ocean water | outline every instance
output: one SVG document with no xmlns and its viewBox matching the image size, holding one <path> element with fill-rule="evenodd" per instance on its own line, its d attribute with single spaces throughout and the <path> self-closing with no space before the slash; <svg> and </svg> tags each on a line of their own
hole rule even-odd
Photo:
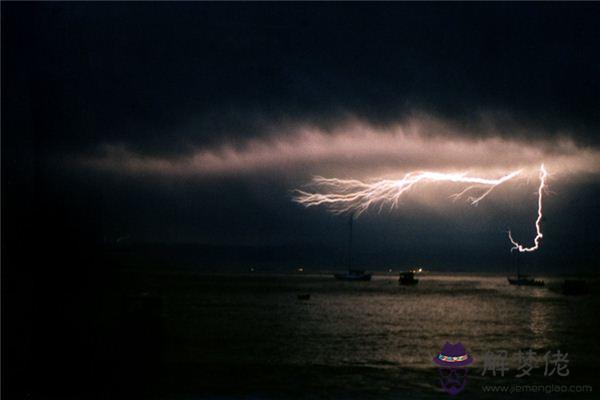
<svg viewBox="0 0 600 400">
<path fill-rule="evenodd" d="M 334 280 L 330 274 L 246 275 L 211 275 L 174 273 L 142 276 L 129 290 L 129 303 L 140 301 L 153 304 L 151 311 L 132 328 L 145 338 L 138 350 L 161 370 L 155 378 L 157 398 L 338 398 L 351 399 L 374 398 L 438 398 L 449 395 L 441 390 L 437 370 L 431 360 L 446 342 L 461 342 L 475 359 L 468 372 L 468 381 L 461 398 L 516 398 L 519 394 L 484 392 L 483 385 L 592 385 L 593 393 L 552 393 L 552 398 L 592 398 L 600 396 L 600 384 L 596 384 L 600 351 L 599 296 L 595 292 L 582 296 L 564 296 L 559 290 L 560 280 L 545 277 L 547 285 L 542 288 L 510 286 L 504 276 L 448 274 L 423 274 L 415 287 L 399 286 L 396 275 L 376 275 L 371 282 L 346 282 Z M 568 376 L 544 376 L 546 352 L 567 352 Z M 482 374 L 487 353 L 507 352 L 505 376 Z M 529 377 L 517 378 L 518 368 L 517 351 L 535 351 L 534 368 Z M 296 296 L 308 292 L 311 299 L 303 301 Z M 549 395 L 526 393 L 523 398 Z M 132 315 L 147 307 L 137 305 Z"/>
</svg>

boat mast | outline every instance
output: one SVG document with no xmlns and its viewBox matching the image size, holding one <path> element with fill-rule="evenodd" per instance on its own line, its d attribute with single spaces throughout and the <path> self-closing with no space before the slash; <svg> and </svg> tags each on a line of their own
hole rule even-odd
<svg viewBox="0 0 600 400">
<path fill-rule="evenodd" d="M 349 227 L 348 248 L 348 271 L 350 271 L 352 267 L 352 250 L 353 230 L 353 225 L 354 213 L 351 213 L 349 219 Z"/>
</svg>

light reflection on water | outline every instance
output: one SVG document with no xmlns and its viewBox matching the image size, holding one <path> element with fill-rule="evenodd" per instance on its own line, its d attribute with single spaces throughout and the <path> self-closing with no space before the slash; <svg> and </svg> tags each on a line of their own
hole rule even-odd
<svg viewBox="0 0 600 400">
<path fill-rule="evenodd" d="M 448 275 L 424 275 L 416 287 L 399 286 L 395 276 L 375 276 L 372 282 L 340 282 L 327 275 L 281 275 L 277 276 L 239 275 L 205 276 L 198 275 L 163 285 L 164 316 L 167 332 L 174 345 L 169 348 L 165 357 L 168 362 L 210 365 L 265 365 L 286 367 L 336 369 L 365 367 L 391 371 L 396 379 L 410 381 L 410 385 L 436 385 L 435 380 L 430 382 L 403 376 L 408 371 L 429 371 L 432 367 L 431 357 L 447 342 L 462 342 L 475 359 L 474 367 L 482 369 L 482 358 L 486 351 L 506 350 L 510 354 L 529 349 L 536 351 L 539 361 L 546 351 L 559 349 L 570 354 L 571 363 L 582 367 L 595 366 L 593 358 L 600 350 L 596 337 L 599 332 L 596 316 L 597 297 L 569 298 L 546 288 L 519 287 L 509 286 L 504 276 Z M 310 301 L 299 301 L 297 293 L 311 293 Z M 326 383 L 334 379 L 320 370 L 319 374 Z M 514 369 L 516 360 L 508 362 Z"/>
<path fill-rule="evenodd" d="M 545 349 L 562 345 L 561 326 L 572 327 L 571 335 L 585 337 L 587 333 L 578 331 L 577 323 L 565 305 L 570 299 L 544 288 L 521 288 L 508 285 L 504 277 L 435 275 L 422 277 L 417 287 L 400 287 L 395 276 L 376 276 L 372 282 L 338 282 L 327 276 L 312 276 L 242 277 L 238 276 L 198 279 L 198 285 L 188 285 L 189 292 L 174 292 L 167 296 L 166 318 L 172 317 L 174 332 L 192 347 L 201 350 L 200 358 L 211 357 L 203 345 L 208 341 L 222 342 L 227 337 L 233 341 L 232 348 L 245 349 L 243 353 L 225 350 L 218 355 L 220 362 L 230 357 L 233 362 L 239 362 L 246 357 L 254 362 L 258 359 L 303 364 L 341 365 L 348 364 L 429 367 L 431 356 L 447 341 L 464 343 L 474 355 L 490 350 Z M 299 292 L 312 294 L 308 302 L 299 301 L 296 296 Z"/>
</svg>

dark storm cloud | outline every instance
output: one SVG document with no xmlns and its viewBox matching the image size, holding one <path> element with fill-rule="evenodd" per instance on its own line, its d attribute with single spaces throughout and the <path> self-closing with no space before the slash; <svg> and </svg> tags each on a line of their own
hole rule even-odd
<svg viewBox="0 0 600 400">
<path fill-rule="evenodd" d="M 305 210 L 290 201 L 290 190 L 303 184 L 311 174 L 362 175 L 400 173 L 412 168 L 471 169 L 494 177 L 516 164 L 532 168 L 549 161 L 577 172 L 597 170 L 600 91 L 599 70 L 600 5 L 596 4 L 425 4 L 385 4 L 29 3 L 6 3 L 2 3 L 3 179 L 3 186 L 20 193 L 8 198 L 16 212 L 11 226 L 22 226 L 24 240 L 41 225 L 35 214 L 47 212 L 52 229 L 65 223 L 63 230 L 81 238 L 86 230 L 109 240 L 130 235 L 132 241 L 200 241 L 206 243 L 324 243 L 343 247 L 346 223 L 318 209 Z M 442 208 L 416 197 L 395 213 L 363 216 L 356 246 L 369 251 L 393 252 L 389 259 L 400 264 L 409 259 L 428 261 L 433 250 L 441 256 L 456 254 L 456 265 L 475 262 L 470 255 L 508 254 L 505 233 L 508 224 L 526 241 L 535 205 L 535 169 L 529 186 L 502 189 L 476 209 L 451 204 Z M 597 245 L 597 183 L 582 191 L 573 179 L 549 182 L 558 195 L 548 201 L 549 225 L 544 249 L 566 257 L 564 242 L 577 244 L 567 250 L 588 256 Z"/>
<path fill-rule="evenodd" d="M 19 62 L 35 106 L 35 117 L 52 138 L 45 145 L 70 152 L 93 151 L 100 145 L 121 145 L 150 155 L 185 152 L 193 147 L 237 141 L 264 134 L 273 123 L 309 123 L 327 131 L 350 116 L 381 128 L 412 116 L 415 110 L 462 125 L 466 134 L 485 135 L 490 131 L 477 128 L 493 119 L 496 133 L 508 136 L 523 134 L 514 128 L 526 126 L 528 134 L 555 135 L 567 133 L 583 144 L 598 145 L 599 112 L 598 47 L 600 7 L 594 4 L 497 4 L 493 5 L 427 4 L 350 5 L 330 4 L 230 5 L 220 4 L 24 4 L 3 6 L 5 35 L 12 62 Z"/>
</svg>

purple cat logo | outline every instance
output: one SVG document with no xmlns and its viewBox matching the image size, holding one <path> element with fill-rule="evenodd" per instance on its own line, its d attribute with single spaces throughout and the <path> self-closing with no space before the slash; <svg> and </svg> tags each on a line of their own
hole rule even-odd
<svg viewBox="0 0 600 400">
<path fill-rule="evenodd" d="M 455 395 L 461 392 L 464 388 L 467 382 L 467 370 L 466 366 L 472 364 L 473 358 L 466 351 L 464 347 L 460 342 L 453 345 L 447 341 L 438 355 L 433 358 L 433 362 L 439 366 L 438 370 L 439 372 L 442 389 L 451 395 Z"/>
</svg>

